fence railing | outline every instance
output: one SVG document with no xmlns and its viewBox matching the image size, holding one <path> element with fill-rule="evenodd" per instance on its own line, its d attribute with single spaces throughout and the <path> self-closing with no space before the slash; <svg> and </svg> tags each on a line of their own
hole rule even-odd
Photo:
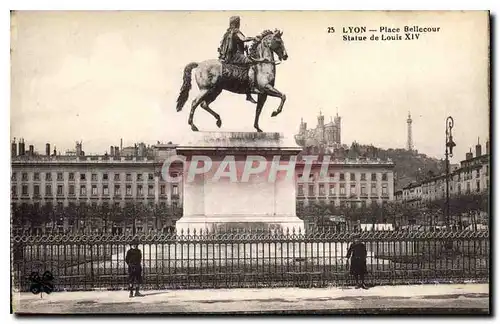
<svg viewBox="0 0 500 324">
<path fill-rule="evenodd" d="M 55 278 L 54 283 L 56 290 L 75 290 L 100 288 L 123 289 L 128 284 L 127 266 L 123 260 L 133 238 L 139 239 L 142 258 L 144 287 L 151 289 L 253 287 L 297 286 L 318 287 L 330 285 L 342 286 L 352 284 L 352 279 L 349 275 L 349 265 L 346 255 L 349 244 L 356 238 L 367 246 L 367 270 L 366 283 L 371 284 L 402 284 L 440 282 L 489 281 L 490 248 L 488 231 L 476 231 L 465 230 L 430 232 L 388 231 L 354 233 L 322 232 L 302 234 L 287 232 L 251 232 L 163 234 L 149 234 L 137 236 L 87 235 L 12 236 L 13 288 L 22 291 L 30 290 L 30 273 L 51 271 Z"/>
</svg>

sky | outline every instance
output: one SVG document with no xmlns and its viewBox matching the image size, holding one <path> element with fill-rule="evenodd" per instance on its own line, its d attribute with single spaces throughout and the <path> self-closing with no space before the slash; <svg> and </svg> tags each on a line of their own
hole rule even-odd
<svg viewBox="0 0 500 324">
<path fill-rule="evenodd" d="M 479 141 L 484 144 L 489 136 L 488 49 L 488 14 L 479 12 L 289 12 L 214 12 L 121 11 L 38 12 L 15 12 L 11 18 L 11 138 L 23 138 L 43 153 L 47 141 L 63 153 L 82 139 L 85 153 L 105 153 L 111 145 L 118 146 L 122 137 L 125 147 L 140 141 L 153 145 L 158 141 L 179 143 L 192 131 L 187 123 L 190 104 L 198 91 L 194 78 L 189 100 L 181 112 L 176 112 L 175 103 L 181 86 L 183 69 L 188 63 L 217 58 L 217 49 L 230 17 L 236 14 L 241 15 L 241 30 L 247 36 L 254 36 L 265 29 L 281 29 L 289 59 L 277 66 L 276 88 L 288 96 L 282 113 L 274 118 L 269 117 L 279 104 L 279 99 L 268 98 L 259 122 L 263 131 L 282 132 L 291 137 L 298 131 L 301 118 L 315 128 L 320 110 L 328 122 L 337 112 L 342 118 L 342 143 L 349 144 L 354 141 L 386 148 L 404 148 L 407 140 L 407 115 L 410 110 L 413 120 L 413 138 L 415 150 L 440 159 L 444 154 L 446 116 L 453 116 L 455 123 L 453 131 L 454 140 L 457 144 L 452 161 L 457 162 L 465 158 L 465 153 Z M 415 41 L 369 42 L 343 42 L 342 27 L 366 26 L 370 29 L 378 29 L 382 26 L 402 28 L 406 25 L 440 27 L 440 32 L 423 34 Z M 224 92 L 210 106 L 222 117 L 222 131 L 253 131 L 255 107 L 241 95 Z M 217 131 L 215 119 L 201 108 L 195 113 L 195 123 L 201 131 Z M 337 31 L 331 35 L 327 31 L 330 25 Z"/>
</svg>

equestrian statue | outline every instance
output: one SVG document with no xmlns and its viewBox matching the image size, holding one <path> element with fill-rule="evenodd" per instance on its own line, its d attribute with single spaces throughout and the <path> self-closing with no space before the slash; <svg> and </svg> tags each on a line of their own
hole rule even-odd
<svg viewBox="0 0 500 324">
<path fill-rule="evenodd" d="M 193 131 L 199 131 L 192 119 L 198 105 L 215 117 L 217 126 L 221 128 L 222 122 L 220 116 L 209 107 L 223 90 L 246 95 L 246 99 L 257 106 L 254 123 L 254 128 L 259 132 L 263 132 L 259 127 L 259 118 L 267 96 L 278 97 L 281 101 L 277 109 L 271 113 L 273 117 L 281 113 L 287 96 L 274 87 L 276 71 L 276 65 L 283 61 L 287 60 L 288 56 L 282 38 L 283 32 L 278 30 L 265 30 L 259 35 L 255 37 L 245 37 L 240 30 L 240 18 L 236 16 L 230 18 L 230 25 L 223 37 L 219 49 L 219 59 L 188 63 L 184 69 L 183 82 L 177 102 L 176 111 L 181 111 L 188 98 L 191 87 L 191 71 L 196 68 L 195 77 L 200 93 L 192 102 L 188 123 Z M 253 42 L 248 52 L 245 42 Z M 252 98 L 251 94 L 257 94 L 257 102 Z M 279 61 L 275 61 L 274 54 L 278 56 Z"/>
</svg>

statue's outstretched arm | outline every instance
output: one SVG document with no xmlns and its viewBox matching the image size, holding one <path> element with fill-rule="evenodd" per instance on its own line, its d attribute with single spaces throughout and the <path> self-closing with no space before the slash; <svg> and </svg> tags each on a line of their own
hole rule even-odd
<svg viewBox="0 0 500 324">
<path fill-rule="evenodd" d="M 244 42 L 253 41 L 257 38 L 253 37 L 245 37 L 241 32 L 237 32 L 236 35 L 236 37 L 238 37 L 240 41 Z"/>
</svg>

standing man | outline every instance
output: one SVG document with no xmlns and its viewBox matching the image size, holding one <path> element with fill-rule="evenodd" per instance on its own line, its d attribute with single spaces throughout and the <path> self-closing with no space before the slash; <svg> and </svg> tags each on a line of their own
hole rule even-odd
<svg viewBox="0 0 500 324">
<path fill-rule="evenodd" d="M 359 241 L 359 240 L 356 236 L 353 242 L 348 249 L 346 258 L 348 259 L 351 258 L 350 263 L 350 274 L 355 277 L 356 288 L 360 288 L 367 289 L 364 282 L 364 277 L 367 271 L 366 261 L 367 253 L 365 244 Z M 361 284 L 359 284 L 359 279 L 361 279 Z"/>
<path fill-rule="evenodd" d="M 134 297 L 133 291 L 135 283 L 135 296 L 140 297 L 144 296 L 139 291 L 139 286 L 142 282 L 142 269 L 141 265 L 142 255 L 141 251 L 138 247 L 138 239 L 133 239 L 131 243 L 130 242 L 131 248 L 127 252 L 125 260 L 128 266 L 129 280 L 129 291 L 130 289 L 129 297 Z"/>
</svg>

